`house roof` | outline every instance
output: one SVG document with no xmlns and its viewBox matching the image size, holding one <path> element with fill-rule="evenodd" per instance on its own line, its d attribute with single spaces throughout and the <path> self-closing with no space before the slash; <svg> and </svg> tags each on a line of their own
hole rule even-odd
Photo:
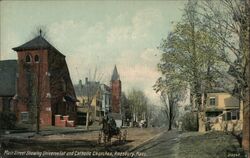
<svg viewBox="0 0 250 158">
<path fill-rule="evenodd" d="M 117 80 L 121 80 L 120 79 L 117 69 L 116 65 L 115 65 L 111 79 L 111 81 Z"/>
<path fill-rule="evenodd" d="M 14 96 L 16 93 L 16 82 L 17 64 L 17 60 L 2 60 L 4 61 L 0 61 L 0 96 Z"/>
<path fill-rule="evenodd" d="M 31 40 L 17 47 L 13 48 L 11 48 L 15 51 L 21 51 L 32 50 L 47 49 L 53 49 L 57 51 L 59 53 L 64 56 L 63 54 L 62 54 L 54 47 L 44 38 L 40 35 Z"/>
<path fill-rule="evenodd" d="M 101 88 L 102 92 L 105 92 L 103 93 L 108 92 L 110 93 L 111 92 L 111 88 L 105 84 L 101 84 Z"/>
<path fill-rule="evenodd" d="M 76 85 L 74 86 L 75 90 L 77 96 L 84 96 L 88 97 L 86 96 L 93 97 L 95 94 L 96 96 L 96 94 L 100 87 L 100 83 L 98 82 L 92 81 L 88 81 L 88 84 L 85 83 L 84 85 Z"/>
<path fill-rule="evenodd" d="M 226 92 L 223 88 L 215 87 L 214 88 L 207 91 L 207 93 L 226 93 Z"/>
</svg>

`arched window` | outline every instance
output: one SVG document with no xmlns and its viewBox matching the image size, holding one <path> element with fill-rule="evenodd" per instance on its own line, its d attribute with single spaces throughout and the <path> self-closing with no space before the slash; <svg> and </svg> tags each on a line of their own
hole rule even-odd
<svg viewBox="0 0 250 158">
<path fill-rule="evenodd" d="M 26 57 L 25 61 L 28 63 L 30 63 L 32 58 L 31 57 L 30 55 L 26 55 Z"/>
<path fill-rule="evenodd" d="M 34 59 L 37 64 L 40 60 L 38 55 L 35 55 L 35 59 Z"/>
</svg>

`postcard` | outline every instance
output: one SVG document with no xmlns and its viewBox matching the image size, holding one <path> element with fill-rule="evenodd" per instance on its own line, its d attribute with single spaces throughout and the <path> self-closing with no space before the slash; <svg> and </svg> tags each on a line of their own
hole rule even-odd
<svg viewBox="0 0 250 158">
<path fill-rule="evenodd" d="M 245 158 L 249 157 L 249 108 L 250 38 L 250 2 L 246 0 L 213 1 L 209 0 L 167 0 L 163 1 L 153 0 L 119 0 L 94 1 L 46 0 L 14 1 L 0 0 L 0 158 L 140 158 Z"/>
</svg>

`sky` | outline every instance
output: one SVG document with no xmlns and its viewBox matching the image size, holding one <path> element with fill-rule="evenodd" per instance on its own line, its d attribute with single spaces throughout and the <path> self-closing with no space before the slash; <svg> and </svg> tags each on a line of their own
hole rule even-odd
<svg viewBox="0 0 250 158">
<path fill-rule="evenodd" d="M 180 21 L 186 0 L 173 0 L 159 1 L 155 0 L 135 1 L 113 1 L 109 0 L 105 1 L 69 1 L 65 0 L 29 1 L 5 1 L 0 1 L 0 46 L 1 60 L 16 59 L 18 55 L 11 49 L 32 39 L 38 35 L 39 28 L 41 28 L 45 34 L 45 38 L 65 56 L 73 83 L 77 84 L 80 79 L 84 80 L 88 77 L 109 85 L 114 66 L 116 65 L 122 82 L 122 90 L 127 93 L 134 88 L 144 91 L 149 100 L 153 104 L 159 104 L 159 97 L 154 91 L 152 87 L 160 74 L 157 70 L 157 64 L 160 60 L 161 52 L 157 49 L 162 39 L 167 37 L 168 33 L 174 28 L 174 23 Z"/>
</svg>

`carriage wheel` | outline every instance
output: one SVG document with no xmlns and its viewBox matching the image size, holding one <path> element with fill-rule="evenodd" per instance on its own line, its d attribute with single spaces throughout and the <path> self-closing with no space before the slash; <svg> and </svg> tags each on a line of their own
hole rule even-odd
<svg viewBox="0 0 250 158">
<path fill-rule="evenodd" d="M 123 135 L 123 141 L 125 142 L 127 138 L 127 130 L 124 130 Z"/>
<path fill-rule="evenodd" d="M 102 132 L 99 132 L 98 137 L 97 143 L 100 144 L 101 144 Z"/>
<path fill-rule="evenodd" d="M 103 134 L 103 141 L 105 145 L 107 141 L 107 135 L 105 134 Z"/>
<path fill-rule="evenodd" d="M 112 136 L 107 135 L 107 141 L 111 146 L 112 143 L 111 138 L 112 140 Z"/>
<path fill-rule="evenodd" d="M 122 140 L 122 134 L 123 133 L 119 132 L 118 137 L 119 142 L 123 141 Z"/>
</svg>

